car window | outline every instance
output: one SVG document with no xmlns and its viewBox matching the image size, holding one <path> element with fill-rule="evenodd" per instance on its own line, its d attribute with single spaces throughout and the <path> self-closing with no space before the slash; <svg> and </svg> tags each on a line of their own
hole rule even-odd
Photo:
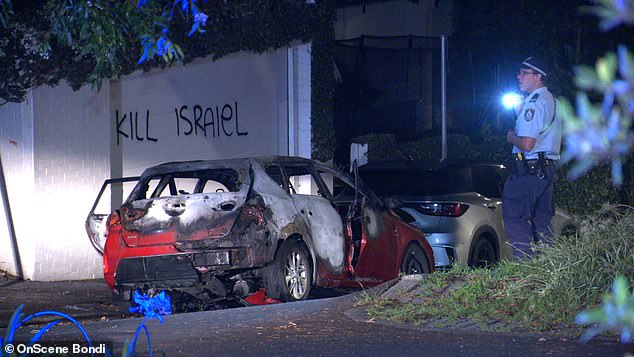
<svg viewBox="0 0 634 357">
<path fill-rule="evenodd" d="M 474 187 L 476 192 L 484 196 L 491 198 L 501 198 L 502 194 L 503 181 L 498 171 L 495 170 L 495 167 L 487 165 L 479 165 L 472 168 Z"/>
<path fill-rule="evenodd" d="M 353 202 L 355 195 L 355 190 L 354 186 L 350 183 L 344 180 L 335 174 L 331 172 L 322 171 L 318 171 L 318 173 L 330 192 L 331 197 L 333 197 L 334 202 L 338 203 L 347 202 Z M 363 191 L 359 193 L 363 195 Z"/>
<path fill-rule="evenodd" d="M 284 183 L 284 178 L 281 169 L 278 165 L 272 165 L 266 167 L 265 170 L 269 177 L 275 181 L 281 187 L 286 190 L 286 186 Z"/>
<path fill-rule="evenodd" d="M 157 190 L 161 181 L 161 177 L 154 177 L 145 182 L 144 181 L 144 185 L 145 189 L 139 192 L 141 194 L 135 199 L 145 199 L 151 197 L 156 197 L 160 195 L 160 191 Z M 169 191 L 168 194 L 169 196 Z"/>
<path fill-rule="evenodd" d="M 229 189 L 223 184 L 217 181 L 213 180 L 206 180 L 203 187 L 201 191 L 201 193 L 214 193 L 225 192 L 229 192 Z"/>
<path fill-rule="evenodd" d="M 176 188 L 177 195 L 187 195 L 195 193 L 195 189 L 197 184 L 199 180 L 197 177 L 174 177 L 174 184 Z"/>
<path fill-rule="evenodd" d="M 303 165 L 283 165 L 283 168 L 286 174 L 288 181 L 288 187 L 291 195 L 295 194 L 308 195 L 318 195 L 327 198 L 327 195 L 322 192 L 309 166 Z"/>
<path fill-rule="evenodd" d="M 238 173 L 232 169 L 210 169 L 206 170 L 175 172 L 171 172 L 143 179 L 133 193 L 132 200 L 138 200 L 142 199 L 202 193 L 239 192 L 241 185 Z"/>
</svg>

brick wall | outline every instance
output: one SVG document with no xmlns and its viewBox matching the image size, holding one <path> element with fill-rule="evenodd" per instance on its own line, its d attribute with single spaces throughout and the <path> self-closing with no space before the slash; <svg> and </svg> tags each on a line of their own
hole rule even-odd
<svg viewBox="0 0 634 357">
<path fill-rule="evenodd" d="M 109 91 L 107 82 L 99 93 L 86 86 L 74 93 L 66 84 L 55 87 L 41 87 L 34 91 L 34 168 L 36 204 L 34 208 L 38 218 L 38 226 L 32 234 L 35 241 L 33 280 L 56 280 L 60 277 L 67 279 L 102 277 L 101 257 L 93 248 L 86 236 L 84 222 L 96 196 L 95 192 L 110 174 L 109 143 L 108 134 L 110 126 L 108 105 Z"/>
</svg>

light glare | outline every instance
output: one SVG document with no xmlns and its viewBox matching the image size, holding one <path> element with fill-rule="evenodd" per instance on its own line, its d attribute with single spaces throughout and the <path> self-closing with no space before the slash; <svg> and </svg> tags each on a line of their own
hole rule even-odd
<svg viewBox="0 0 634 357">
<path fill-rule="evenodd" d="M 503 95 L 502 99 L 502 103 L 503 105 L 506 109 L 510 109 L 514 108 L 521 103 L 522 98 L 519 94 L 512 92 Z"/>
</svg>

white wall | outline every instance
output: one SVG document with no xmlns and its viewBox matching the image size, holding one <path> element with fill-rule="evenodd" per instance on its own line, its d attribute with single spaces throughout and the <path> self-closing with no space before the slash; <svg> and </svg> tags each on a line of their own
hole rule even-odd
<svg viewBox="0 0 634 357">
<path fill-rule="evenodd" d="M 135 75 L 124 78 L 117 85 L 119 104 L 113 103 L 114 112 L 110 119 L 120 124 L 111 134 L 115 136 L 116 145 L 123 162 L 122 169 L 124 176 L 140 174 L 147 166 L 167 161 L 223 158 L 275 154 L 287 149 L 286 136 L 278 137 L 278 131 L 287 132 L 286 89 L 281 94 L 277 89 L 278 82 L 286 85 L 287 63 L 286 50 L 280 50 L 270 54 L 258 55 L 236 54 L 217 62 L 204 61 L 163 71 Z"/>
<path fill-rule="evenodd" d="M 235 54 L 218 61 L 200 60 L 186 66 L 135 74 L 105 83 L 99 93 L 86 86 L 75 93 L 65 83 L 55 87 L 41 87 L 33 90 L 26 102 L 0 106 L 0 147 L 25 277 L 34 280 L 64 280 L 102 277 L 102 259 L 91 247 L 83 223 L 105 178 L 140 174 L 145 167 L 163 162 L 177 160 L 212 159 L 290 153 L 310 157 L 310 45 L 299 45 L 294 47 L 260 55 L 248 54 Z M 15 274 L 12 250 L 3 211 L 0 206 L 0 255 L 0 269 Z M 196 131 L 194 106 L 207 110 L 206 136 L 203 116 Z M 221 116 L 224 107 L 224 127 L 218 127 L 217 112 Z M 210 124 L 213 111 L 213 130 Z"/>
<path fill-rule="evenodd" d="M 7 104 L 0 106 L 0 153 L 5 176 L 10 208 L 15 227 L 15 236 L 31 236 L 31 229 L 34 225 L 33 218 L 29 213 L 34 194 L 33 153 L 33 117 L 32 112 L 33 98 L 30 92 L 23 103 L 17 104 Z M 0 205 L 0 268 L 13 274 L 17 273 L 5 212 L 4 205 Z M 33 273 L 34 256 L 34 242 L 30 240 L 25 240 L 18 243 L 18 248 L 25 275 Z"/>
<path fill-rule="evenodd" d="M 50 280 L 102 277 L 101 257 L 96 253 L 87 239 L 83 224 L 96 196 L 95 191 L 109 175 L 108 104 L 109 89 L 106 83 L 99 93 L 86 86 L 75 92 L 66 85 L 54 87 L 41 87 L 33 92 L 34 111 L 34 154 L 35 198 L 33 202 L 33 217 L 37 217 L 37 226 L 33 230 L 31 238 L 35 243 L 33 280 Z M 22 242 L 26 237 L 18 236 Z"/>
</svg>

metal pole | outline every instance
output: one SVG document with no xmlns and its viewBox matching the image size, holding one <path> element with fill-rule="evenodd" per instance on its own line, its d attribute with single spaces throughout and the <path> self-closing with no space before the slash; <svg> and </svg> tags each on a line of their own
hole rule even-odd
<svg viewBox="0 0 634 357">
<path fill-rule="evenodd" d="M 447 40 L 445 35 L 441 35 L 441 103 L 442 137 L 442 152 L 441 161 L 447 159 L 447 143 L 446 102 L 446 42 Z"/>
<path fill-rule="evenodd" d="M 10 208 L 8 195 L 3 166 L 0 154 L 0 189 L 7 223 L 13 251 L 14 261 L 16 272 L 17 278 L 20 280 L 24 280 L 21 261 L 15 232 L 14 225 Z"/>
</svg>

